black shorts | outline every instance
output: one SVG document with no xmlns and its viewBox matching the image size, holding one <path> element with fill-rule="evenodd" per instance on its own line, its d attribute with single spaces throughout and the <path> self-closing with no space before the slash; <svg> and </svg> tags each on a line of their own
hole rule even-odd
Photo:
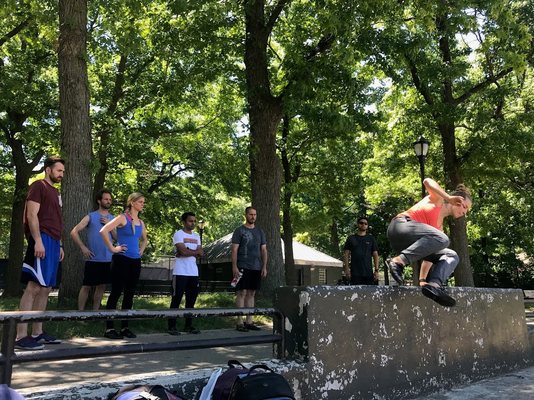
<svg viewBox="0 0 534 400">
<path fill-rule="evenodd" d="M 243 275 L 236 286 L 236 291 L 243 290 L 259 290 L 261 286 L 261 270 L 256 270 L 244 269 L 240 268 L 239 270 L 243 273 Z"/>
<path fill-rule="evenodd" d="M 351 285 L 374 285 L 378 284 L 375 281 L 374 276 L 352 276 L 351 274 L 351 277 L 350 281 Z"/>
<path fill-rule="evenodd" d="M 111 262 L 102 262 L 86 261 L 85 263 L 84 276 L 82 286 L 96 286 L 111 283 Z"/>
</svg>

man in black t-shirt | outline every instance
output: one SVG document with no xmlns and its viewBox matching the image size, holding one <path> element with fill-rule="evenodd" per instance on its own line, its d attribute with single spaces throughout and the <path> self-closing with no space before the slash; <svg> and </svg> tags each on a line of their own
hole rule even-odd
<svg viewBox="0 0 534 400">
<path fill-rule="evenodd" d="M 378 267 L 379 263 L 378 248 L 376 241 L 373 236 L 367 233 L 368 225 L 368 220 L 364 217 L 360 217 L 357 222 L 358 226 L 358 230 L 356 234 L 348 237 L 344 246 L 344 264 L 345 276 L 350 279 L 351 285 L 374 285 L 378 280 Z M 373 259 L 374 265 L 374 272 L 371 264 L 371 259 Z M 349 266 L 349 259 L 350 261 L 350 269 Z"/>
</svg>

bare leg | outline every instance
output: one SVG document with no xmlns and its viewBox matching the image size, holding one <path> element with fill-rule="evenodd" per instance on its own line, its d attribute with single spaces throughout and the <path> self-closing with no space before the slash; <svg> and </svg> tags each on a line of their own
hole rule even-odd
<svg viewBox="0 0 534 400">
<path fill-rule="evenodd" d="M 250 308 L 254 308 L 255 300 L 255 290 L 247 290 L 244 302 L 245 307 Z M 248 324 L 252 324 L 252 315 L 248 315 L 246 318 L 246 323 Z"/>
<path fill-rule="evenodd" d="M 101 284 L 103 285 L 96 285 L 95 290 L 93 298 L 93 310 L 99 310 L 104 293 L 105 292 L 106 284 Z"/>
<path fill-rule="evenodd" d="M 46 310 L 49 295 L 52 289 L 51 287 L 41 287 L 35 298 L 33 306 L 33 311 L 42 311 Z M 42 322 L 33 322 L 32 325 L 32 335 L 35 336 L 40 335 L 43 331 L 43 326 Z"/>
<path fill-rule="evenodd" d="M 245 299 L 247 292 L 247 290 L 238 290 L 240 291 L 236 291 L 236 304 L 237 308 L 244 308 L 245 306 Z M 237 318 L 237 324 L 240 325 L 243 323 L 242 318 L 243 317 L 239 316 Z"/>
<path fill-rule="evenodd" d="M 78 300 L 78 308 L 81 312 L 82 311 L 86 308 L 85 307 L 90 289 L 90 286 L 82 286 L 79 293 Z"/>
<path fill-rule="evenodd" d="M 20 311 L 31 311 L 33 308 L 34 301 L 41 287 L 41 286 L 36 283 L 32 281 L 29 281 L 25 289 L 20 301 L 19 308 Z M 21 323 L 17 325 L 17 340 L 18 340 L 28 335 L 28 323 Z"/>
</svg>

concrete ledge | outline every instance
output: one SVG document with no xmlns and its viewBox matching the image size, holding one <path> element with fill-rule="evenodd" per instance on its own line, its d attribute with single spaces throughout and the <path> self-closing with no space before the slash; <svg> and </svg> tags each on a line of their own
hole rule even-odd
<svg viewBox="0 0 534 400">
<path fill-rule="evenodd" d="M 534 360 L 526 325 L 522 290 L 499 289 L 451 288 L 450 293 L 459 301 L 455 308 L 445 308 L 422 296 L 419 288 L 410 287 L 360 286 L 315 286 L 317 287 L 281 288 L 276 291 L 275 307 L 286 315 L 286 351 L 288 357 L 307 361 L 308 377 L 302 382 L 301 391 L 305 399 L 401 399 L 429 393 L 519 369 L 532 364 Z"/>
<path fill-rule="evenodd" d="M 287 360 L 259 360 L 253 363 L 265 363 L 288 379 L 298 399 L 359 399 L 388 400 L 412 398 L 433 393 L 517 370 L 534 364 L 534 335 L 527 332 L 522 290 L 502 289 L 453 288 L 449 291 L 458 300 L 458 307 L 444 308 L 421 295 L 419 288 L 409 287 L 357 286 L 318 286 L 316 287 L 281 288 L 276 291 L 275 307 L 286 314 L 286 330 L 284 334 Z M 171 372 L 131 375 L 127 379 L 50 388 L 39 393 L 31 389 L 19 390 L 30 400 L 66 400 L 105 399 L 125 384 L 161 384 L 190 399 L 205 385 L 214 368 L 175 373 Z"/>
</svg>

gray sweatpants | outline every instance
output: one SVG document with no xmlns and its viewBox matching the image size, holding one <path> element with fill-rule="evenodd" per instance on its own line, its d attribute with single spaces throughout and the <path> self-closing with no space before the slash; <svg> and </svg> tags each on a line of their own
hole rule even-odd
<svg viewBox="0 0 534 400">
<path fill-rule="evenodd" d="M 434 263 L 427 276 L 427 282 L 433 282 L 443 285 L 454 270 L 459 262 L 459 258 L 456 252 L 448 248 L 449 242 L 449 238 L 441 231 L 427 224 L 414 221 L 407 217 L 401 216 L 393 219 L 390 224 L 387 231 L 387 237 L 394 251 L 397 252 L 406 264 L 420 260 L 426 260 Z"/>
</svg>

